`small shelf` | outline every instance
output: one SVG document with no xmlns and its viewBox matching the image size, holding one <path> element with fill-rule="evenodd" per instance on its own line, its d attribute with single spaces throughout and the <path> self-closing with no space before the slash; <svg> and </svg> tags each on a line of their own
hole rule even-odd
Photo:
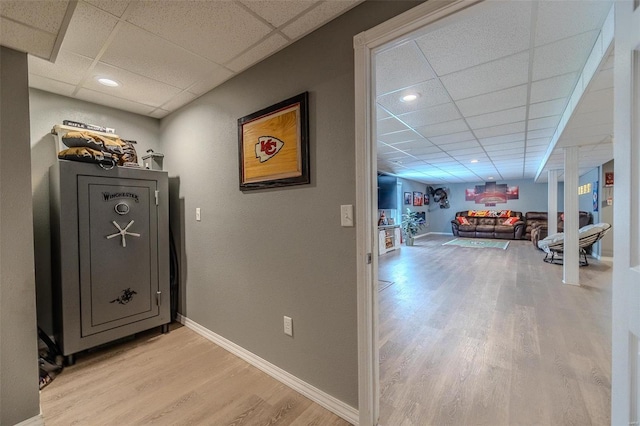
<svg viewBox="0 0 640 426">
<path fill-rule="evenodd" d="M 379 255 L 381 255 L 400 248 L 401 240 L 401 233 L 399 225 L 382 225 L 378 227 L 379 231 Z"/>
</svg>

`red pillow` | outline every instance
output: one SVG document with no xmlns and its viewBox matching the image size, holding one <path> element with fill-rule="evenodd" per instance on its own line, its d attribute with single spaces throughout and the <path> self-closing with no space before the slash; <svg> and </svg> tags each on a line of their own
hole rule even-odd
<svg viewBox="0 0 640 426">
<path fill-rule="evenodd" d="M 456 217 L 456 219 L 459 223 L 461 225 L 470 225 L 470 223 L 466 217 L 460 216 L 458 217 Z"/>
<path fill-rule="evenodd" d="M 517 217 L 510 217 L 504 221 L 503 224 L 504 225 L 512 226 L 517 222 L 519 221 L 519 218 Z"/>
</svg>

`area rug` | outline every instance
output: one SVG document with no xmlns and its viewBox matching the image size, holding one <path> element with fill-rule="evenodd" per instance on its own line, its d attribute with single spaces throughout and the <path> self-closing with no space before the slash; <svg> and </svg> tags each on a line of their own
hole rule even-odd
<svg viewBox="0 0 640 426">
<path fill-rule="evenodd" d="M 482 239 L 473 238 L 465 239 L 457 238 L 447 242 L 441 245 L 452 245 L 464 247 L 475 248 L 496 248 L 506 250 L 509 244 L 509 241 L 496 240 Z"/>
<path fill-rule="evenodd" d="M 389 281 L 382 280 L 378 280 L 379 284 L 378 285 L 378 291 L 381 291 L 387 288 L 393 284 L 393 282 Z"/>
</svg>

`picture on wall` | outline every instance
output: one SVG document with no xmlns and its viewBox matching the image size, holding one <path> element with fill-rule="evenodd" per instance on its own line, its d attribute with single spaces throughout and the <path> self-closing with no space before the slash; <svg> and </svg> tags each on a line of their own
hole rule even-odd
<svg viewBox="0 0 640 426">
<path fill-rule="evenodd" d="M 309 146 L 308 91 L 264 109 L 238 119 L 239 159 L 240 190 L 244 191 L 294 185 L 306 184 L 310 183 L 309 164 Z"/>
<path fill-rule="evenodd" d="M 598 181 L 597 181 L 592 184 L 593 195 L 593 212 L 597 212 L 598 210 L 599 201 L 598 188 Z"/>
<path fill-rule="evenodd" d="M 423 202 L 425 206 L 428 206 L 430 201 L 429 196 L 429 195 L 425 193 L 424 196 L 424 200 Z"/>
<path fill-rule="evenodd" d="M 411 205 L 412 203 L 412 193 L 410 192 L 404 192 L 404 204 L 407 205 Z"/>
<path fill-rule="evenodd" d="M 423 204 L 423 193 L 421 192 L 413 192 L 413 206 L 422 206 Z"/>
<path fill-rule="evenodd" d="M 467 188 L 465 191 L 465 201 L 473 201 L 477 204 L 485 204 L 485 206 L 494 206 L 498 203 L 506 203 L 508 200 L 519 199 L 519 186 L 509 186 L 506 184 L 497 184 L 494 182 L 487 182 L 483 185 L 477 185 L 473 188 Z"/>
</svg>

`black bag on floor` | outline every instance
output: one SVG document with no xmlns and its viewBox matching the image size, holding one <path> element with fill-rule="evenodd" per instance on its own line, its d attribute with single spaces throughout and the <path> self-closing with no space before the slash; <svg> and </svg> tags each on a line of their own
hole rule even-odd
<svg viewBox="0 0 640 426">
<path fill-rule="evenodd" d="M 38 344 L 39 350 L 39 388 L 41 389 L 48 385 L 62 370 L 64 358 L 61 352 L 57 346 L 42 329 L 38 326 L 39 346 Z M 45 346 L 40 345 L 41 341 Z"/>
</svg>

